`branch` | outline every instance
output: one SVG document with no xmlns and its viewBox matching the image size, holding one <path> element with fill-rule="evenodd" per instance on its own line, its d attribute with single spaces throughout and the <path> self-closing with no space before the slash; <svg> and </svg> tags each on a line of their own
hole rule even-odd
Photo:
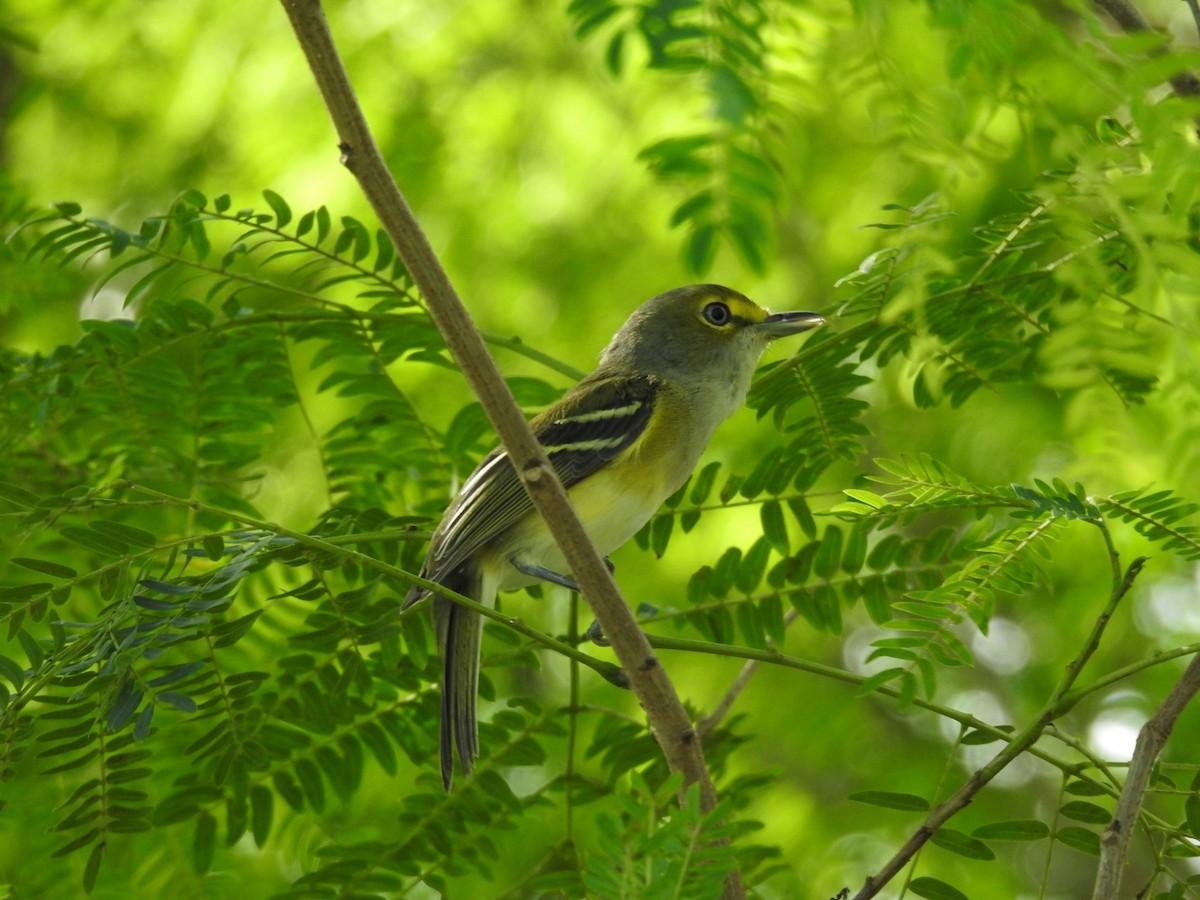
<svg viewBox="0 0 1200 900">
<path fill-rule="evenodd" d="M 970 803 L 981 790 L 1016 758 L 1033 746 L 1055 719 L 1069 711 L 1073 703 L 1070 690 L 1085 665 L 1098 648 L 1105 629 L 1112 615 L 1140 572 L 1146 560 L 1142 558 L 1135 559 L 1121 578 L 1116 555 L 1106 527 L 1100 522 L 1110 561 L 1114 567 L 1114 586 L 1106 604 L 1081 650 L 1066 668 L 1051 696 L 1035 720 L 1013 735 L 1010 741 L 989 762 L 972 774 L 956 792 L 932 810 L 921 825 L 883 867 L 874 876 L 869 876 L 853 900 L 866 900 L 877 895 L 882 888 L 905 867 L 912 858 L 939 828 Z"/>
<path fill-rule="evenodd" d="M 521 413 L 457 293 L 382 159 L 337 52 L 319 0 L 281 0 L 319 87 L 338 134 L 342 162 L 355 177 L 428 304 L 433 319 L 488 416 L 534 504 L 546 522 L 590 606 L 626 672 L 671 770 L 683 774 L 683 786 L 699 782 L 701 807 L 707 813 L 718 803 L 696 731 L 671 683 L 577 517 L 556 474 Z M 741 897 L 745 890 L 736 870 L 726 884 L 726 896 Z"/>
<path fill-rule="evenodd" d="M 761 664 L 762 660 L 748 659 L 725 694 L 711 713 L 699 720 L 697 730 L 702 740 L 706 739 L 728 713 Z M 785 614 L 783 627 L 786 631 L 798 615 L 797 610 L 793 607 Z M 774 649 L 774 642 L 768 638 L 766 642 L 768 649 Z"/>
<path fill-rule="evenodd" d="M 1187 705 L 1200 689 L 1200 654 L 1191 661 L 1178 682 L 1139 733 L 1124 786 L 1111 822 L 1101 837 L 1101 857 L 1092 900 L 1117 900 L 1126 852 L 1154 766 L 1170 735 L 1177 719 Z"/>
</svg>

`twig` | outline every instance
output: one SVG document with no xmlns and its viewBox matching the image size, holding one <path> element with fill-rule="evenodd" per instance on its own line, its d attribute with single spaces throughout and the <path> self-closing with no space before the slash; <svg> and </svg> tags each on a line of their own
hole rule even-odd
<svg viewBox="0 0 1200 900">
<path fill-rule="evenodd" d="M 989 762 L 972 774 L 956 792 L 932 810 L 921 825 L 882 868 L 875 875 L 869 876 L 853 900 L 866 900 L 875 896 L 897 874 L 940 827 L 970 803 L 979 792 L 1006 767 L 1035 743 L 1054 720 L 1069 711 L 1074 702 L 1069 692 L 1083 668 L 1098 648 L 1104 631 L 1116 608 L 1130 589 L 1146 560 L 1142 558 L 1135 559 L 1121 577 L 1116 551 L 1106 527 L 1101 520 L 1098 524 L 1103 535 L 1114 574 L 1114 584 L 1109 599 L 1079 653 L 1067 666 L 1051 696 L 1035 720 L 1013 735 L 1011 739 Z"/>
<path fill-rule="evenodd" d="M 1139 732 L 1124 786 L 1112 820 L 1101 837 L 1101 857 L 1092 900 L 1116 900 L 1125 864 L 1125 856 L 1154 766 L 1170 735 L 1177 719 L 1187 705 L 1200 689 L 1200 656 L 1196 656 L 1163 702 Z"/>
<path fill-rule="evenodd" d="M 1200 0 L 1187 0 L 1195 24 L 1198 32 L 1200 32 Z"/>
<path fill-rule="evenodd" d="M 717 799 L 696 731 L 666 674 L 575 513 L 554 470 L 526 422 L 467 312 L 382 158 L 337 52 L 319 0 L 281 0 L 319 87 L 338 134 L 342 162 L 356 178 L 428 304 L 431 315 L 495 429 L 534 504 L 547 524 L 630 681 L 671 770 L 683 773 L 683 786 L 699 783 L 701 807 L 706 812 L 716 807 Z M 744 896 L 741 878 L 735 870 L 726 884 L 726 897 Z"/>
<path fill-rule="evenodd" d="M 711 714 L 698 720 L 697 729 L 701 740 L 705 740 L 728 713 L 761 664 L 760 660 L 751 659 L 747 661 Z M 785 616 L 783 622 L 785 630 L 793 622 L 798 614 L 796 608 L 791 608 Z M 769 638 L 767 644 L 768 648 L 773 648 L 774 644 Z"/>
<path fill-rule="evenodd" d="M 319 551 L 332 553 L 353 561 L 363 567 L 410 584 L 417 584 L 436 594 L 466 606 L 485 617 L 498 622 L 542 645 L 590 668 L 617 687 L 628 687 L 628 680 L 623 670 L 606 661 L 594 658 L 572 645 L 555 639 L 500 611 L 454 592 L 435 582 L 429 581 L 344 544 L 357 544 L 380 538 L 369 533 L 338 536 L 318 537 L 244 515 L 215 507 L 187 498 L 178 498 L 151 488 L 122 479 L 111 486 L 116 489 L 130 490 L 158 498 L 162 501 L 195 512 L 203 512 L 232 521 L 253 529 L 287 538 L 302 546 Z M 403 616 L 411 613 L 406 611 L 397 614 Z"/>
</svg>

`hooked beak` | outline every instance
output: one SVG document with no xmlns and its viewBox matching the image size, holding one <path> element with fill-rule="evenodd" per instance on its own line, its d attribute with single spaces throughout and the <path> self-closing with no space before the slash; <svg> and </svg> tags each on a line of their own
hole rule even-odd
<svg viewBox="0 0 1200 900">
<path fill-rule="evenodd" d="M 783 312 L 769 315 L 761 322 L 754 326 L 757 330 L 773 339 L 812 330 L 824 324 L 825 320 L 822 316 L 811 312 Z"/>
</svg>

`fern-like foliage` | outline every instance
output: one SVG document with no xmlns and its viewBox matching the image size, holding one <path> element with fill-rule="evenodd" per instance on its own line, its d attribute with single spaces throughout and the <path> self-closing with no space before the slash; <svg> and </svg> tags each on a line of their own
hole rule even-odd
<svg viewBox="0 0 1200 900">
<path fill-rule="evenodd" d="M 670 225 L 687 227 L 683 258 L 691 271 L 700 275 L 711 269 L 719 244 L 727 242 L 752 269 L 763 271 L 771 235 L 772 204 L 782 191 L 781 174 L 763 139 L 763 124 L 769 104 L 766 29 L 769 22 L 768 8 L 757 0 L 709 2 L 702 0 L 648 0 L 644 2 L 618 2 L 614 0 L 572 0 L 569 9 L 581 40 L 603 32 L 607 37 L 605 62 L 614 75 L 620 72 L 630 44 L 637 40 L 645 47 L 649 69 L 695 74 L 698 90 L 710 103 L 709 127 L 689 134 L 665 138 L 645 148 L 639 156 L 660 180 L 680 184 L 687 195 L 672 214 Z"/>
<path fill-rule="evenodd" d="M 989 486 L 973 483 L 927 455 L 917 459 L 875 461 L 884 472 L 870 478 L 892 489 L 883 494 L 857 489 L 845 490 L 849 501 L 829 511 L 861 527 L 895 529 L 947 511 L 969 511 L 976 521 L 946 535 L 955 562 L 944 579 L 927 589 L 906 590 L 901 598 L 890 603 L 891 616 L 880 619 L 881 626 L 902 635 L 877 639 L 870 659 L 887 658 L 906 663 L 879 672 L 866 683 L 867 691 L 899 678 L 902 699 L 910 700 L 917 695 L 918 676 L 926 696 L 933 696 L 937 683 L 935 665 L 960 666 L 974 661 L 963 639 L 961 626 L 968 620 L 985 635 L 1000 595 L 1019 596 L 1031 590 L 1037 582 L 1040 563 L 1051 558 L 1050 543 L 1066 522 L 1079 521 L 1106 529 L 1106 517 L 1133 523 L 1139 533 L 1186 559 L 1196 559 L 1196 526 L 1179 524 L 1199 508 L 1164 491 L 1150 495 L 1134 492 L 1101 499 L 1090 498 L 1081 484 L 1071 487 L 1056 478 L 1052 484 L 1036 479 L 1033 486 Z M 876 545 L 878 549 L 897 538 L 895 530 Z"/>
<path fill-rule="evenodd" d="M 268 212 L 232 211 L 229 201 L 190 194 L 134 232 L 86 217 L 69 203 L 33 217 L 16 235 L 32 261 L 97 267 L 103 292 L 124 286 L 124 318 L 86 321 L 81 339 L 45 355 L 7 352 L 2 365 L 6 466 L 0 489 L 5 554 L 0 616 L 7 638 L 0 660 L 0 779 L 40 783 L 49 798 L 38 820 L 54 841 L 36 844 L 37 854 L 80 859 L 84 890 L 94 889 L 104 861 L 148 833 L 187 831 L 155 852 L 186 845 L 193 870 L 207 873 L 221 849 L 247 838 L 260 848 L 364 800 L 370 782 L 392 776 L 411 780 L 386 817 L 397 824 L 370 840 L 330 841 L 281 893 L 404 891 L 419 881 L 437 888 L 471 873 L 486 880 L 523 817 L 546 804 L 614 803 L 614 786 L 642 770 L 659 786 L 666 778 L 656 746 L 641 725 L 619 743 L 603 717 L 594 729 L 601 779 L 553 778 L 532 793 L 514 794 L 503 772 L 546 763 L 548 749 L 566 738 L 558 711 L 518 697 L 480 723 L 488 754 L 471 780 L 447 797 L 428 769 L 436 755 L 437 663 L 423 609 L 398 609 L 423 552 L 420 510 L 440 508 L 448 485 L 480 456 L 487 427 L 476 404 L 465 404 L 442 425 L 412 401 L 399 363 L 448 366 L 440 341 L 385 239 L 321 209 L 296 217 L 281 197 L 266 193 Z M 750 875 L 772 854 L 742 841 L 733 850 L 712 851 L 718 821 L 666 817 L 660 837 L 632 851 L 656 868 L 672 827 L 694 856 L 675 875 L 697 897 L 734 862 Z M 274 477 L 271 447 L 282 440 L 307 449 L 322 496 L 310 500 L 315 522 L 301 535 L 257 519 L 258 485 Z M 496 697 L 488 672 L 541 665 L 531 646 L 505 627 L 490 626 L 481 695 Z M 511 383 L 520 400 L 537 407 L 556 395 L 541 379 L 519 378 Z M 412 514 L 395 517 L 379 511 L 383 504 Z"/>
</svg>

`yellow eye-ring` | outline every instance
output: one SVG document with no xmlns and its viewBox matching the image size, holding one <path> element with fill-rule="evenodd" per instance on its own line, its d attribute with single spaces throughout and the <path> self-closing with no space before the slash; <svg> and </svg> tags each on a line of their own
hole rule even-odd
<svg viewBox="0 0 1200 900">
<path fill-rule="evenodd" d="M 706 305 L 702 311 L 702 315 L 706 322 L 714 326 L 719 327 L 725 326 L 731 321 L 732 317 L 729 307 L 724 302 L 713 302 Z"/>
</svg>

